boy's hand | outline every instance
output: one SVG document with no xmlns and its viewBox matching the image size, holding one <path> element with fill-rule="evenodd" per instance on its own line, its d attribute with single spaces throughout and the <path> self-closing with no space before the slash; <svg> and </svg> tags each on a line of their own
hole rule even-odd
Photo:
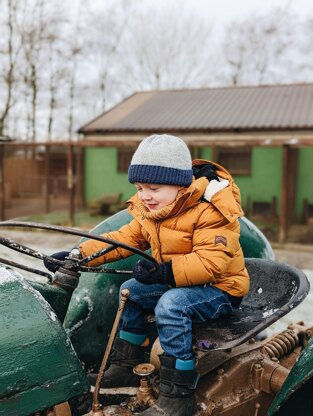
<svg viewBox="0 0 313 416">
<path fill-rule="evenodd" d="M 44 259 L 44 265 L 49 271 L 54 273 L 58 270 L 60 266 L 56 264 L 51 262 L 47 259 Z M 65 260 L 65 258 L 69 256 L 70 252 L 71 251 L 61 251 L 53 254 L 49 257 L 52 257 L 58 260 Z"/>
<path fill-rule="evenodd" d="M 171 262 L 166 263 L 156 264 L 145 259 L 141 259 L 134 265 L 133 270 L 133 277 L 141 283 L 150 285 L 153 284 L 167 284 L 172 287 L 176 287 L 175 281 L 172 270 Z"/>
</svg>

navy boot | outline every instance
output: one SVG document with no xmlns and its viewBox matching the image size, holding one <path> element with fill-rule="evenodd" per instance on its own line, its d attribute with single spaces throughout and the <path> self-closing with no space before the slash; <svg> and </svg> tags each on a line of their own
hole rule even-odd
<svg viewBox="0 0 313 416">
<path fill-rule="evenodd" d="M 199 378 L 199 375 L 195 369 L 189 370 L 179 370 L 175 368 L 176 362 L 175 357 L 163 355 L 160 356 L 161 365 L 160 372 L 159 396 L 155 404 L 140 414 L 146 416 L 192 416 L 196 411 L 195 389 Z"/>
</svg>

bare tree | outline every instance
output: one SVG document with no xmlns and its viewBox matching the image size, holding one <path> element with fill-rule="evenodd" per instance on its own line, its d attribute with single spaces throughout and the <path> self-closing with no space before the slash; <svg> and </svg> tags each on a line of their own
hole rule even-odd
<svg viewBox="0 0 313 416">
<path fill-rule="evenodd" d="M 68 36 L 67 48 L 68 48 L 67 54 L 68 66 L 68 85 L 66 97 L 67 97 L 68 108 L 67 115 L 67 135 L 70 140 L 74 136 L 75 122 L 75 111 L 77 111 L 77 93 L 79 78 L 79 63 L 84 61 L 83 55 L 85 50 L 85 46 L 82 34 L 85 34 L 87 29 L 82 18 L 86 10 L 85 6 L 81 0 L 79 0 L 78 7 L 74 19 L 74 23 L 70 29 Z M 85 79 L 85 74 L 83 76 Z"/>
<path fill-rule="evenodd" d="M 296 17 L 287 10 L 278 8 L 280 9 L 273 9 L 268 13 L 264 15 L 253 14 L 242 20 L 233 22 L 227 27 L 222 44 L 222 48 L 228 71 L 227 77 L 232 85 L 245 84 L 262 84 L 265 82 L 277 82 L 275 75 L 275 68 L 283 66 L 289 58 L 294 38 L 294 33 L 292 29 L 297 23 Z"/>
<path fill-rule="evenodd" d="M 75 137 L 75 130 L 83 123 L 135 91 L 150 89 L 204 87 L 220 84 L 242 85 L 299 80 L 312 75 L 313 62 L 307 52 L 312 43 L 313 24 L 308 21 L 299 26 L 296 17 L 286 10 L 273 10 L 263 15 L 253 14 L 239 21 L 232 22 L 225 32 L 225 39 L 215 36 L 213 23 L 195 9 L 191 12 L 183 0 L 169 2 L 165 8 L 155 1 L 139 2 L 135 0 L 114 0 L 103 2 L 103 9 L 92 12 L 94 1 L 78 0 L 76 9 L 71 2 L 39 0 L 0 0 L 1 13 L 0 18 L 4 35 L 0 39 L 0 64 L 2 68 L 0 76 L 0 135 L 6 130 L 10 133 L 16 132 L 33 141 L 38 137 L 53 140 L 66 135 L 70 138 Z"/>
<path fill-rule="evenodd" d="M 17 22 L 17 0 L 9 0 L 0 4 L 2 12 L 2 16 L 6 19 L 2 22 L 6 31 L 3 32 L 4 35 L 1 40 L 0 55 L 2 67 L 1 76 L 1 98 L 2 106 L 0 116 L 0 136 L 3 136 L 10 110 L 14 103 L 13 96 L 13 91 L 15 83 L 15 72 L 17 61 L 21 46 L 21 42 L 20 39 L 16 39 L 16 34 L 15 30 Z"/>
<path fill-rule="evenodd" d="M 64 42 L 57 38 L 54 33 L 51 33 L 49 39 L 48 45 L 49 51 L 47 65 L 48 63 L 48 71 L 47 71 L 49 79 L 48 79 L 47 83 L 49 90 L 49 95 L 47 107 L 48 111 L 47 130 L 47 137 L 48 141 L 51 141 L 53 137 L 53 128 L 55 120 L 55 113 L 58 106 L 61 93 L 59 91 L 66 87 L 67 79 L 67 73 L 66 62 L 62 45 Z"/>
<path fill-rule="evenodd" d="M 124 33 L 127 29 L 129 19 L 134 9 L 134 1 L 119 0 L 111 4 L 99 13 L 90 13 L 87 25 L 90 29 L 88 34 L 89 36 L 87 41 L 89 54 L 88 55 L 89 61 L 93 66 L 95 72 L 96 80 L 95 85 L 97 101 L 100 105 L 97 105 L 97 111 L 104 111 L 107 106 L 107 102 L 108 88 L 111 82 L 110 77 L 114 70 L 118 64 L 117 60 L 118 58 L 117 51 Z"/>
<path fill-rule="evenodd" d="M 19 120 L 24 119 L 24 138 L 34 141 L 38 138 L 52 138 L 54 112 L 57 106 L 57 99 L 60 95 L 59 90 L 65 85 L 60 85 L 60 81 L 65 79 L 65 68 L 68 64 L 68 53 L 65 59 L 66 45 L 63 38 L 66 34 L 65 25 L 66 21 L 61 2 L 59 0 L 49 3 L 44 0 L 25 0 L 19 10 L 20 19 L 19 32 L 23 42 L 23 47 L 19 62 L 20 80 L 17 90 L 19 95 Z"/>
<path fill-rule="evenodd" d="M 30 132 L 29 137 L 32 142 L 34 142 L 36 138 L 36 132 L 37 106 L 39 83 L 39 74 L 43 44 L 45 27 L 44 14 L 44 7 L 45 3 L 44 0 L 37 0 L 32 4 L 28 4 L 28 9 L 25 15 L 25 19 L 22 31 L 23 48 L 26 66 L 25 70 L 24 79 L 26 84 L 29 89 L 30 97 L 30 107 L 28 115 L 28 118 L 30 122 Z"/>
<path fill-rule="evenodd" d="M 211 29 L 210 24 L 198 14 L 188 13 L 183 8 L 177 9 L 160 9 L 146 8 L 138 11 L 133 17 L 128 31 L 125 35 L 120 53 L 123 67 L 120 76 L 128 87 L 134 90 L 153 88 L 176 88 L 198 86 L 204 83 L 211 68 L 208 51 L 210 49 Z"/>
<path fill-rule="evenodd" d="M 313 58 L 312 53 L 307 53 L 312 49 L 313 39 L 313 13 L 306 21 L 302 22 L 301 21 L 303 30 L 301 41 L 299 46 L 299 50 L 301 54 L 302 60 L 299 59 L 300 65 L 299 63 L 298 73 L 300 73 L 303 78 L 312 82 L 313 78 Z"/>
</svg>

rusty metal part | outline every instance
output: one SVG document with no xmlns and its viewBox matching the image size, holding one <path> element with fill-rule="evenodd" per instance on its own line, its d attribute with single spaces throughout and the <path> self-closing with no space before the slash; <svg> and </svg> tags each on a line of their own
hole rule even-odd
<svg viewBox="0 0 313 416">
<path fill-rule="evenodd" d="M 280 389 L 282 385 L 286 379 L 289 373 L 289 369 L 286 368 L 279 364 L 278 362 L 270 360 L 266 358 L 255 363 L 252 368 L 252 383 L 255 389 L 256 389 L 269 394 L 273 393 L 276 394 Z"/>
<path fill-rule="evenodd" d="M 258 416 L 259 415 L 259 411 L 261 408 L 261 407 L 260 403 L 256 403 L 255 406 L 255 411 L 254 416 Z"/>
<path fill-rule="evenodd" d="M 293 330 L 289 329 L 284 331 L 273 338 L 265 344 L 263 348 L 263 352 L 268 355 L 271 359 L 275 358 L 279 359 L 288 354 L 296 348 L 299 344 L 299 337 Z"/>
<path fill-rule="evenodd" d="M 204 353 L 198 351 L 198 368 L 202 376 L 199 382 L 196 394 L 198 406 L 197 416 L 240 416 L 244 415 L 259 416 L 265 416 L 275 395 L 281 388 L 297 358 L 303 346 L 303 342 L 309 328 L 298 324 L 297 328 L 284 331 L 266 340 L 250 341 L 229 351 L 211 351 Z M 149 364 L 143 364 L 136 367 L 135 372 L 144 377 L 141 389 L 137 396 L 129 399 L 125 406 L 111 406 L 103 408 L 103 413 L 96 414 L 96 416 L 105 415 L 124 416 L 143 411 L 145 407 L 151 406 L 147 398 L 151 393 L 154 398 L 153 384 L 150 388 L 146 383 L 150 372 Z M 157 341 L 150 354 L 157 356 L 162 349 Z"/>
<path fill-rule="evenodd" d="M 244 415 L 265 416 L 275 394 L 280 390 L 288 375 L 291 367 L 295 364 L 300 351 L 303 347 L 302 343 L 308 328 L 301 324 L 294 330 L 290 329 L 276 335 L 266 341 L 260 341 L 248 342 L 222 355 L 217 357 L 214 351 L 205 353 L 203 357 L 198 357 L 198 367 L 203 370 L 196 393 L 198 408 L 197 416 L 213 416 L 217 415 L 230 416 L 240 416 Z M 204 366 L 202 361 L 206 362 Z M 284 366 L 286 361 L 288 365 Z"/>
<path fill-rule="evenodd" d="M 139 406 L 151 406 L 155 403 L 156 399 L 156 395 L 152 385 L 149 378 L 153 373 L 155 369 L 154 365 L 147 363 L 137 365 L 134 369 L 134 373 L 140 376 L 140 385 L 137 392 L 136 397 Z"/>
<path fill-rule="evenodd" d="M 161 355 L 164 351 L 161 346 L 159 339 L 159 337 L 157 337 L 152 346 L 150 353 L 150 363 L 154 365 L 155 369 L 159 370 L 160 368 L 160 362 L 159 355 Z"/>
<path fill-rule="evenodd" d="M 116 405 L 112 405 L 104 408 L 102 414 L 101 412 L 101 416 L 132 416 L 133 414 L 131 411 L 126 408 Z"/>
<path fill-rule="evenodd" d="M 99 371 L 93 394 L 93 400 L 92 409 L 89 415 L 98 416 L 103 416 L 103 413 L 101 409 L 101 405 L 99 402 L 99 393 L 101 380 L 102 380 L 108 359 L 118 327 L 119 322 L 121 317 L 121 315 L 125 306 L 126 302 L 130 295 L 130 291 L 127 289 L 123 289 L 121 293 L 121 297 L 119 306 L 111 332 L 107 345 L 101 365 Z"/>
<path fill-rule="evenodd" d="M 64 403 L 59 404 L 55 406 L 54 405 L 54 409 L 56 416 L 72 416 L 72 414 L 71 409 L 68 402 L 64 402 Z"/>
<path fill-rule="evenodd" d="M 308 343 L 309 339 L 313 336 L 313 327 L 311 326 L 306 326 L 303 321 L 299 321 L 299 322 L 291 324 L 288 327 L 288 329 L 293 330 L 295 333 L 303 335 L 303 340 L 302 340 L 304 348 Z"/>
<path fill-rule="evenodd" d="M 71 408 L 70 407 L 68 402 L 64 402 L 59 404 L 42 411 L 38 411 L 33 414 L 33 416 L 72 416 Z"/>
</svg>

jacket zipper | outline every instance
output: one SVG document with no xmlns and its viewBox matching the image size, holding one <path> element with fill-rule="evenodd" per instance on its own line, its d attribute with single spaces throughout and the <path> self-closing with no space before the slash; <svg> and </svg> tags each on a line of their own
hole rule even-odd
<svg viewBox="0 0 313 416">
<path fill-rule="evenodd" d="M 156 224 L 157 235 L 158 241 L 158 245 L 159 255 L 162 263 L 163 261 L 161 248 L 160 233 L 160 225 L 161 221 L 157 221 Z"/>
</svg>

